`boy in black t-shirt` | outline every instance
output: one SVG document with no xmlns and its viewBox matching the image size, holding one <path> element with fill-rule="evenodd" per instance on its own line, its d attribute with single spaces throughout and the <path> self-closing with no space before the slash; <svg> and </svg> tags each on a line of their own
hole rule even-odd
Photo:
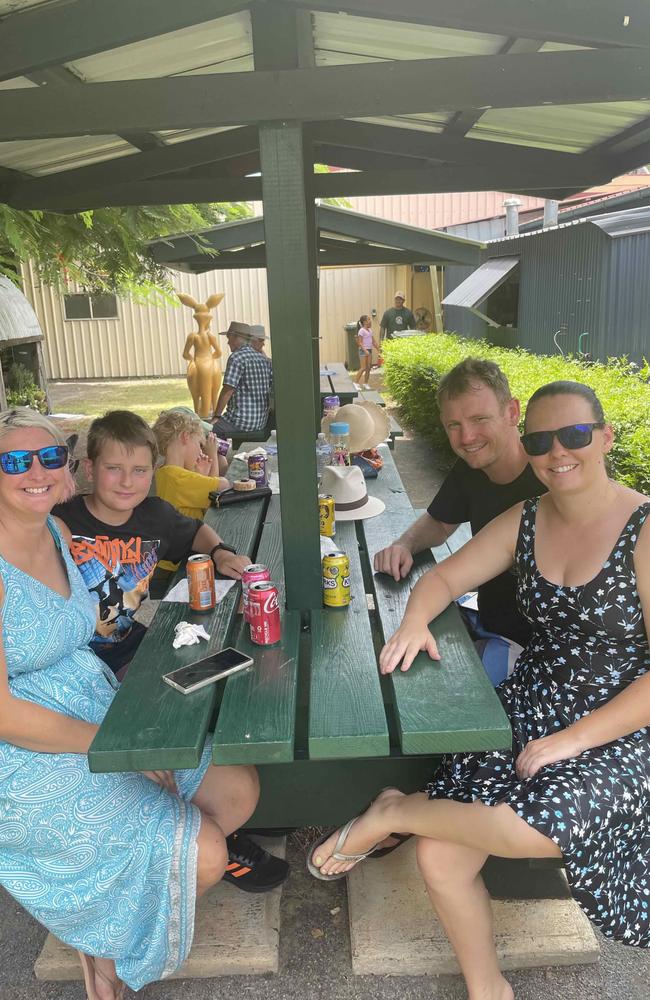
<svg viewBox="0 0 650 1000">
<path fill-rule="evenodd" d="M 143 419 L 128 411 L 112 411 L 93 422 L 89 430 L 85 471 L 93 486 L 92 494 L 76 497 L 56 507 L 54 513 L 66 523 L 73 536 L 71 552 L 97 608 L 96 629 L 90 646 L 116 673 L 125 671 L 146 631 L 133 617 L 148 596 L 151 578 L 159 560 L 181 561 L 194 552 L 209 552 L 220 574 L 237 579 L 250 560 L 247 555 L 238 555 L 222 541 L 213 529 L 199 520 L 180 515 L 171 504 L 149 494 L 157 453 L 154 434 Z"/>
<path fill-rule="evenodd" d="M 469 521 L 474 535 L 490 521 L 518 502 L 541 495 L 547 489 L 534 475 L 520 441 L 519 428 L 520 402 L 512 397 L 506 377 L 493 362 L 468 357 L 444 376 L 440 384 L 437 395 L 441 421 L 458 459 L 425 513 L 399 538 L 375 556 L 375 571 L 388 573 L 398 580 L 409 573 L 416 553 L 443 543 L 462 522 Z M 530 626 L 517 609 L 515 596 L 516 584 L 515 576 L 508 571 L 483 585 L 478 590 L 478 608 L 481 627 L 524 646 L 531 634 Z"/>
<path fill-rule="evenodd" d="M 158 454 L 154 433 L 142 418 L 128 411 L 112 411 L 90 424 L 87 446 L 86 475 L 93 485 L 93 492 L 54 507 L 53 513 L 64 521 L 72 533 L 72 555 L 97 606 L 96 630 L 90 646 L 116 674 L 123 675 L 147 629 L 134 620 L 134 614 L 148 596 L 151 577 L 159 560 L 181 561 L 193 552 L 208 552 L 221 574 L 238 580 L 251 558 L 237 554 L 221 540 L 215 531 L 201 521 L 181 515 L 170 503 L 148 495 Z M 223 878 L 247 892 L 265 892 L 285 881 L 289 867 L 284 860 L 272 856 L 239 831 L 226 837 L 230 860 Z"/>
</svg>

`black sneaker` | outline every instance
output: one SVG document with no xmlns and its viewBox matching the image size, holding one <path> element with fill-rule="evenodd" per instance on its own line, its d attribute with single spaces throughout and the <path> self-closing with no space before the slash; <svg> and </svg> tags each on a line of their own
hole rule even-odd
<svg viewBox="0 0 650 1000">
<path fill-rule="evenodd" d="M 245 891 L 255 893 L 267 892 L 282 884 L 288 876 L 289 866 L 287 862 L 270 854 L 241 832 L 235 832 L 226 838 L 228 850 L 228 864 L 222 879 Z"/>
</svg>

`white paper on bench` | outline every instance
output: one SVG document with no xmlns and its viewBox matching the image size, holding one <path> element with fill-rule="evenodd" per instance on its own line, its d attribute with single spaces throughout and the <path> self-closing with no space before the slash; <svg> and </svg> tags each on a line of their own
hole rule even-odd
<svg viewBox="0 0 650 1000">
<path fill-rule="evenodd" d="M 189 594 L 187 578 L 183 578 L 162 598 L 162 602 L 189 603 Z M 236 580 L 215 580 L 215 596 L 218 604 L 235 584 Z"/>
</svg>

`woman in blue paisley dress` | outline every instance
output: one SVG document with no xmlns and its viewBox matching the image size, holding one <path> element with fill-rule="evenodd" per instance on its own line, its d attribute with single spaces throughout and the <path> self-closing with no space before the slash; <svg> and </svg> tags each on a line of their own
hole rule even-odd
<svg viewBox="0 0 650 1000">
<path fill-rule="evenodd" d="M 113 1000 L 122 996 L 125 983 L 135 990 L 178 969 L 191 946 L 196 897 L 220 880 L 228 860 L 224 838 L 248 820 L 259 797 L 255 769 L 211 766 L 207 750 L 197 770 L 178 772 L 91 774 L 85 755 L 114 696 L 116 681 L 87 645 L 94 631 L 95 611 L 84 583 L 68 552 L 66 527 L 48 514 L 70 485 L 65 446 L 53 424 L 30 409 L 16 409 L 0 413 L 0 604 L 2 620 L 0 651 L 0 884 L 40 922 L 80 953 L 89 1000 Z"/>
<path fill-rule="evenodd" d="M 406 796 L 394 789 L 383 792 L 365 814 L 315 847 L 310 859 L 320 877 L 340 877 L 393 831 L 418 834 L 418 861 L 429 894 L 458 957 L 471 1000 L 511 1000 L 514 992 L 499 970 L 493 938 L 489 898 L 479 873 L 488 854 L 509 858 L 562 857 L 573 896 L 596 926 L 617 941 L 650 947 L 650 653 L 647 639 L 650 616 L 650 498 L 609 479 L 605 460 L 614 438 L 594 391 L 578 382 L 556 382 L 540 388 L 529 401 L 523 443 L 536 476 L 550 491 L 540 499 L 518 504 L 489 524 L 460 551 L 424 576 L 413 589 L 402 624 L 380 654 L 381 671 L 407 670 L 421 649 L 440 660 L 429 624 L 456 596 L 513 566 L 518 578 L 518 602 L 535 630 L 512 675 L 497 690 L 512 725 L 512 747 L 508 750 L 446 756 L 425 793 Z"/>
</svg>

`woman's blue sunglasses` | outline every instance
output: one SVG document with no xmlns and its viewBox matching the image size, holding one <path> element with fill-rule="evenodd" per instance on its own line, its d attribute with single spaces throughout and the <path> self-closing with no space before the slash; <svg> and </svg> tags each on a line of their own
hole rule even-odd
<svg viewBox="0 0 650 1000">
<path fill-rule="evenodd" d="M 5 474 L 14 475 L 26 473 L 31 469 L 34 457 L 38 457 L 41 466 L 48 470 L 55 470 L 64 467 L 68 461 L 68 446 L 56 445 L 41 448 L 37 450 L 16 450 L 0 453 L 0 466 Z"/>
<path fill-rule="evenodd" d="M 542 431 L 532 432 L 522 435 L 521 440 L 524 449 L 529 456 L 540 456 L 548 453 L 551 449 L 555 436 L 564 447 L 570 450 L 580 449 L 589 445 L 592 440 L 593 429 L 605 427 L 602 422 L 592 422 L 570 425 L 551 431 Z"/>
</svg>

